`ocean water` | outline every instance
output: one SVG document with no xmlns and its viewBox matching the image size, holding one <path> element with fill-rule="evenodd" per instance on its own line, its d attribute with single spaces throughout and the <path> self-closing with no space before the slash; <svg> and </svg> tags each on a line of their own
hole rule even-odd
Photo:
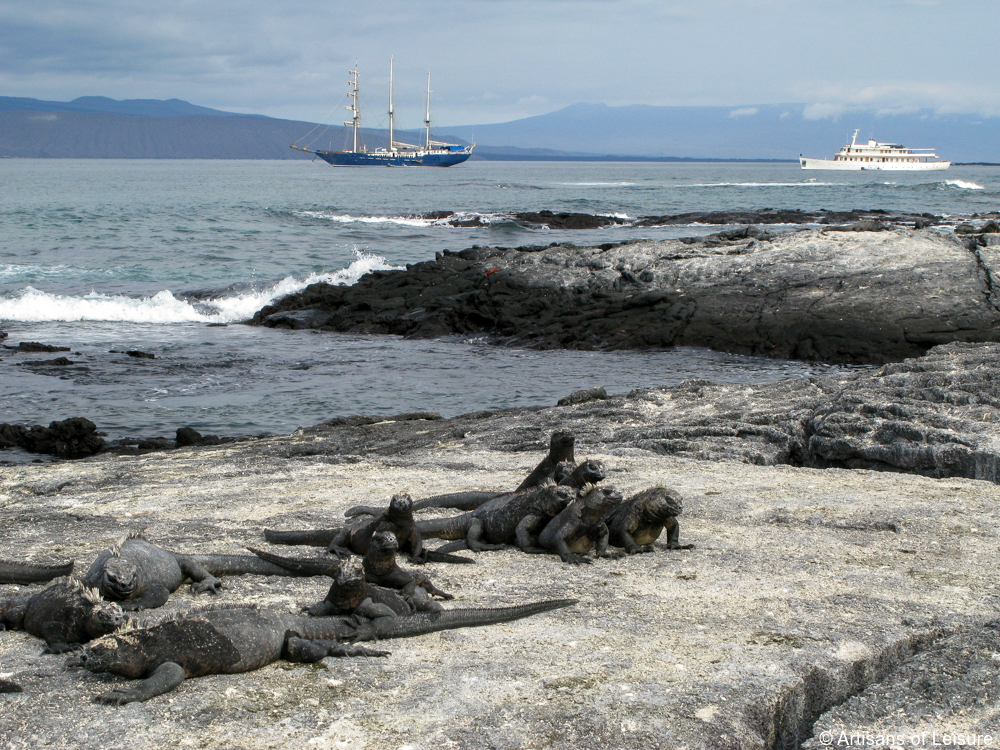
<svg viewBox="0 0 1000 750">
<path fill-rule="evenodd" d="M 615 393 L 702 376 L 720 382 L 749 382 L 804 376 L 833 367 L 742 357 L 688 348 L 659 352 L 539 352 L 492 347 L 479 338 L 428 341 L 254 328 L 239 324 L 268 302 L 318 280 L 351 285 L 365 272 L 434 258 L 434 252 L 479 244 L 513 246 L 568 241 L 583 245 L 640 237 L 666 238 L 718 232 L 720 226 L 619 227 L 581 231 L 530 230 L 509 221 L 511 212 L 549 210 L 635 217 L 730 209 L 884 209 L 962 217 L 998 209 L 1000 168 L 956 166 L 944 173 L 805 173 L 795 164 L 687 164 L 471 162 L 449 169 L 336 169 L 315 161 L 0 160 L 0 161 L 0 329 L 10 334 L 4 344 L 32 341 L 71 347 L 71 352 L 29 355 L 0 349 L 0 422 L 32 424 L 85 415 L 112 437 L 171 436 L 180 425 L 219 435 L 282 433 L 342 415 L 430 410 L 449 416 L 482 409 L 551 404 L 571 391 L 602 385 Z M 479 216 L 487 226 L 459 229 L 421 216 L 439 210 Z M 31 364 L 64 355 L 74 363 L 62 368 Z M 128 357 L 126 350 L 148 351 L 155 359 Z"/>
</svg>

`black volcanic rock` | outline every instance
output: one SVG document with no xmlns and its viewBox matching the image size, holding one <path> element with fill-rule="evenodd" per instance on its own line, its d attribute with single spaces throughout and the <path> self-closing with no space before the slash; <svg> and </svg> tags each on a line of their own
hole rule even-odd
<svg viewBox="0 0 1000 750">
<path fill-rule="evenodd" d="M 57 367 L 69 366 L 77 364 L 65 357 L 59 357 L 49 360 L 32 360 L 21 363 L 26 366 L 59 366 Z"/>
<path fill-rule="evenodd" d="M 369 272 L 353 286 L 312 285 L 255 313 L 252 324 L 428 338 L 452 334 L 488 334 L 498 343 L 540 349 L 644 349 L 688 345 L 763 356 L 834 362 L 881 364 L 920 355 L 932 346 L 953 341 L 992 341 L 1000 339 L 1000 252 L 978 241 L 989 234 L 971 235 L 969 246 L 938 230 L 880 229 L 856 224 L 772 235 L 756 227 L 742 227 L 701 238 L 630 242 L 583 248 L 567 245 L 513 249 L 476 246 L 396 271 Z"/>
<path fill-rule="evenodd" d="M 41 352 L 48 353 L 63 351 L 70 351 L 70 347 L 64 347 L 44 344 L 36 342 L 21 342 L 16 346 L 4 346 L 5 349 L 21 352 L 37 353 Z"/>
<path fill-rule="evenodd" d="M 103 438 L 97 433 L 96 424 L 85 418 L 77 417 L 61 421 L 52 421 L 48 427 L 36 425 L 29 429 L 20 425 L 0 424 L 0 448 L 4 449 L 18 447 L 30 452 L 53 455 L 65 459 L 76 459 L 94 455 L 102 450 L 106 444 Z"/>
<path fill-rule="evenodd" d="M 214 435 L 203 436 L 191 427 L 182 427 L 177 430 L 175 443 L 177 448 L 192 446 L 215 445 L 220 444 L 221 440 L 218 436 Z"/>
</svg>

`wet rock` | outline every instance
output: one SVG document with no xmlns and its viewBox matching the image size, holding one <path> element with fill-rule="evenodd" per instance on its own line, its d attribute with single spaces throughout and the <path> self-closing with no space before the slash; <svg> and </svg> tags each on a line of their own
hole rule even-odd
<svg viewBox="0 0 1000 750">
<path fill-rule="evenodd" d="M 328 324 L 331 316 L 328 312 L 313 310 L 302 310 L 278 312 L 265 318 L 264 325 L 275 328 L 298 329 L 311 329 L 320 328 Z"/>
<path fill-rule="evenodd" d="M 814 211 L 763 209 L 755 211 L 715 211 L 689 212 L 681 214 L 639 217 L 635 219 L 613 216 L 551 211 L 519 212 L 503 217 L 506 221 L 522 226 L 565 230 L 590 229 L 616 225 L 645 226 L 670 226 L 699 224 L 722 225 L 797 224 L 844 224 L 873 219 L 894 224 L 911 223 L 918 220 L 923 227 L 940 223 L 941 217 L 926 213 L 918 215 L 903 212 L 871 211 Z M 489 225 L 491 219 L 480 216 L 458 216 L 451 211 L 436 211 L 422 214 L 420 218 L 443 222 L 456 227 L 481 227 Z"/>
<path fill-rule="evenodd" d="M 596 400 L 606 400 L 608 397 L 605 387 L 597 387 L 589 389 L 578 390 L 559 400 L 557 404 L 561 406 L 580 404 Z"/>
<path fill-rule="evenodd" d="M 217 435 L 202 435 L 191 427 L 182 427 L 177 430 L 175 443 L 177 448 L 192 446 L 216 445 L 220 444 L 221 440 Z"/>
<path fill-rule="evenodd" d="M 74 365 L 74 362 L 65 357 L 60 357 L 49 360 L 36 360 L 26 361 L 20 364 L 26 366 L 67 366 Z"/>
<path fill-rule="evenodd" d="M 152 359 L 156 358 L 154 354 L 141 351 L 137 350 L 129 350 L 125 352 L 128 356 L 135 358 Z"/>
<path fill-rule="evenodd" d="M 16 346 L 8 346 L 4 345 L 5 349 L 21 352 L 27 352 L 34 353 L 43 352 L 48 353 L 62 351 L 70 351 L 70 347 L 64 347 L 44 344 L 36 342 L 21 342 Z"/>
<path fill-rule="evenodd" d="M 976 243 L 969 247 L 940 232 L 903 229 L 876 232 L 866 223 L 849 232 L 806 230 L 774 236 L 751 226 L 686 240 L 644 241 L 585 248 L 564 245 L 513 249 L 477 247 L 408 266 L 406 270 L 370 272 L 351 287 L 314 284 L 257 312 L 250 323 L 422 338 L 458 334 L 490 335 L 495 343 L 540 349 L 653 349 L 684 345 L 762 356 L 835 362 L 881 364 L 921 355 L 930 347 L 953 341 L 988 341 L 1000 336 L 1000 285 L 1000 256 L 983 251 L 978 239 L 996 234 L 969 235 Z M 884 223 L 885 217 L 861 217 Z"/>
<path fill-rule="evenodd" d="M 48 427 L 36 425 L 29 429 L 20 425 L 0 424 L 0 448 L 18 447 L 30 452 L 53 455 L 65 459 L 75 459 L 91 456 L 101 451 L 106 444 L 102 436 L 97 433 L 96 424 L 85 418 L 78 417 L 60 421 L 52 421 Z"/>
<path fill-rule="evenodd" d="M 162 437 L 154 437 L 138 440 L 136 443 L 137 450 L 141 452 L 167 450 L 177 447 L 175 441 Z"/>
</svg>

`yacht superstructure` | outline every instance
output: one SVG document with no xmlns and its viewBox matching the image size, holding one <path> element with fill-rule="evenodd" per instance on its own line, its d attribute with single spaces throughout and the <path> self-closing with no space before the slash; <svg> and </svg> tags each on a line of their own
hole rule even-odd
<svg viewBox="0 0 1000 750">
<path fill-rule="evenodd" d="M 938 159 L 933 149 L 908 149 L 899 144 L 877 142 L 870 138 L 866 144 L 857 144 L 857 138 L 859 130 L 855 130 L 850 144 L 841 148 L 832 160 L 808 158 L 800 155 L 800 164 L 802 169 L 917 171 L 947 169 L 952 162 Z"/>
</svg>

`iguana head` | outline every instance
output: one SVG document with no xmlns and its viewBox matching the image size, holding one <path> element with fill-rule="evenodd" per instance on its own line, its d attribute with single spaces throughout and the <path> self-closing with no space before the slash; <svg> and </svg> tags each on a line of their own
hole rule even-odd
<svg viewBox="0 0 1000 750">
<path fill-rule="evenodd" d="M 405 493 L 399 493 L 391 497 L 387 513 L 388 518 L 394 520 L 401 520 L 405 521 L 411 519 L 413 515 L 413 502 L 411 496 Z"/>
<path fill-rule="evenodd" d="M 398 549 L 398 542 L 395 535 L 391 532 L 387 531 L 383 531 L 375 534 L 371 537 L 370 549 L 376 550 L 382 554 L 394 554 Z"/>
<path fill-rule="evenodd" d="M 361 565 L 355 564 L 351 566 L 342 566 L 335 579 L 326 597 L 326 601 L 332 604 L 340 611 L 351 611 L 364 601 L 367 596 L 367 587 L 364 571 Z"/>
<path fill-rule="evenodd" d="M 637 494 L 630 499 L 642 513 L 644 519 L 652 523 L 662 522 L 668 518 L 680 515 L 683 511 L 682 497 L 676 491 L 660 486 L 654 486 Z"/>
<path fill-rule="evenodd" d="M 137 586 L 138 574 L 136 566 L 129 560 L 112 555 L 105 563 L 103 572 L 99 587 L 101 593 L 106 599 L 121 600 L 127 600 L 132 596 Z"/>
<path fill-rule="evenodd" d="M 563 461 L 574 461 L 574 454 L 575 438 L 572 432 L 565 431 L 555 431 L 550 438 L 550 458 L 557 463 Z"/>
<path fill-rule="evenodd" d="M 591 487 L 581 498 L 583 505 L 583 514 L 589 518 L 602 518 L 610 510 L 620 504 L 623 500 L 622 494 L 612 487 Z"/>
<path fill-rule="evenodd" d="M 564 486 L 555 486 L 542 489 L 542 497 L 539 503 L 539 507 L 549 515 L 554 517 L 570 504 L 576 496 L 575 490 Z"/>
<path fill-rule="evenodd" d="M 604 464 L 598 460 L 590 459 L 581 463 L 573 472 L 573 479 L 577 486 L 582 486 L 586 484 L 596 484 L 606 478 L 606 470 Z"/>
<path fill-rule="evenodd" d="M 93 641 L 80 652 L 68 658 L 65 665 L 69 669 L 84 669 L 97 673 L 110 672 L 127 677 L 138 678 L 144 676 L 148 668 L 152 655 L 146 653 L 134 632 L 110 635 Z"/>
<path fill-rule="evenodd" d="M 396 554 L 399 545 L 395 535 L 389 531 L 382 531 L 373 535 L 370 541 L 368 550 L 363 557 L 362 563 L 366 572 L 378 575 L 384 574 L 396 565 Z"/>
<path fill-rule="evenodd" d="M 554 471 L 552 480 L 555 484 L 559 484 L 571 476 L 575 468 L 572 462 L 568 461 L 563 461 L 558 463 Z"/>
<path fill-rule="evenodd" d="M 124 612 L 119 604 L 115 602 L 104 600 L 99 590 L 91 588 L 82 588 L 82 595 L 90 608 L 84 623 L 84 628 L 89 639 L 97 638 L 112 633 L 120 628 L 125 622 Z"/>
</svg>

